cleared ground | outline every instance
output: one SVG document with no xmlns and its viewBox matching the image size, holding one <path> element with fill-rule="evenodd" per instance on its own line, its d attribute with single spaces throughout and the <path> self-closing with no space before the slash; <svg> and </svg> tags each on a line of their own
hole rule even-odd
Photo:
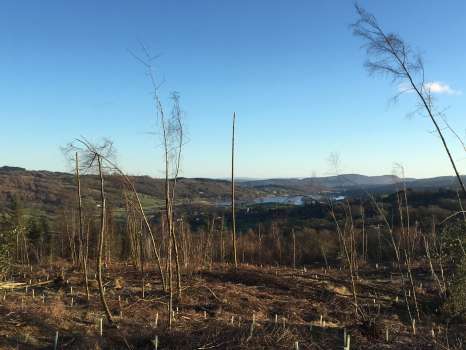
<svg viewBox="0 0 466 350">
<path fill-rule="evenodd" d="M 11 275 L 8 282 L 0 283 L 0 349 L 53 349 L 58 331 L 57 349 L 302 349 L 343 349 L 345 333 L 350 336 L 350 349 L 461 349 L 465 341 L 466 325 L 446 325 L 436 313 L 436 294 L 428 272 L 420 268 L 415 271 L 417 288 L 416 292 L 421 318 L 416 324 L 416 335 L 407 313 L 398 276 L 381 267 L 361 269 L 357 283 L 359 311 L 365 316 L 356 318 L 352 292 L 347 273 L 338 269 L 310 268 L 292 269 L 248 266 L 243 265 L 236 271 L 230 267 L 217 265 L 183 277 L 182 300 L 175 303 L 175 318 L 172 328 L 168 328 L 168 294 L 163 292 L 159 279 L 154 271 L 146 271 L 144 300 L 142 296 L 140 272 L 132 266 L 114 264 L 105 270 L 106 296 L 116 322 L 116 327 L 108 324 L 102 311 L 93 272 L 91 282 L 91 301 L 87 301 L 81 272 L 50 267 Z M 102 318 L 102 337 L 99 329 Z"/>
</svg>

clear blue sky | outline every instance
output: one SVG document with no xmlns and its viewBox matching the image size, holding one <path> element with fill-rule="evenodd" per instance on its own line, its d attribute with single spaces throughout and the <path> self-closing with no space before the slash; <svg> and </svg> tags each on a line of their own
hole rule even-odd
<svg viewBox="0 0 466 350">
<path fill-rule="evenodd" d="M 408 119 L 405 115 L 415 107 L 412 97 L 406 96 L 395 106 L 389 106 L 389 99 L 398 88 L 382 77 L 370 77 L 364 69 L 365 54 L 348 27 L 355 19 L 352 1 L 201 0 L 141 1 L 39 1 L 3 0 L 0 5 L 0 165 L 14 165 L 32 169 L 69 170 L 58 147 L 81 135 L 94 140 L 107 136 L 115 141 L 120 163 L 130 173 L 160 176 L 162 168 L 160 142 L 149 133 L 156 128 L 149 83 L 142 67 L 128 54 L 127 49 L 138 51 L 140 40 L 161 57 L 157 60 L 157 70 L 164 82 L 161 95 L 166 98 L 173 89 L 180 93 L 189 137 L 184 153 L 182 176 L 225 177 L 229 175 L 229 161 L 231 114 L 237 112 L 237 175 L 247 177 L 280 177 L 326 175 L 330 170 L 327 160 L 331 152 L 339 152 L 343 171 L 374 175 L 391 173 L 395 161 L 404 164 L 408 176 L 423 177 L 452 174 L 448 161 L 428 120 L 420 117 Z M 466 114 L 466 28 L 464 24 L 466 5 L 465 1 L 361 1 L 368 11 L 374 13 L 387 31 L 397 31 L 424 54 L 427 80 L 447 84 L 453 91 L 437 95 L 439 104 L 448 108 L 449 123 L 464 137 Z M 450 136 L 461 173 L 466 173 L 466 155 Z"/>
</svg>

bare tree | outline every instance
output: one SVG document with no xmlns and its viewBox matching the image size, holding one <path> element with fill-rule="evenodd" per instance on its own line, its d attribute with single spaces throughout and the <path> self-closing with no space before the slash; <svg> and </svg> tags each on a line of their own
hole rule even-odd
<svg viewBox="0 0 466 350">
<path fill-rule="evenodd" d="M 176 265 L 177 285 L 178 298 L 181 299 L 181 275 L 177 241 L 176 234 L 176 229 L 174 213 L 176 187 L 181 163 L 181 155 L 184 138 L 182 119 L 182 113 L 179 101 L 179 94 L 175 92 L 171 94 L 172 106 L 172 111 L 167 115 L 163 104 L 159 94 L 159 86 L 157 82 L 153 66 L 153 62 L 157 57 L 152 56 L 144 45 L 140 45 L 144 56 L 140 57 L 130 51 L 131 55 L 143 65 L 151 83 L 154 103 L 162 136 L 162 145 L 164 154 L 165 182 L 165 214 L 167 227 L 168 247 L 168 285 L 170 292 L 169 315 L 170 325 L 171 327 L 173 304 L 172 267 L 172 249 L 174 252 Z"/>
<path fill-rule="evenodd" d="M 328 200 L 329 205 L 330 213 L 335 224 L 337 232 L 341 245 L 343 248 L 344 254 L 348 265 L 351 281 L 352 291 L 354 302 L 355 312 L 355 316 L 358 317 L 358 299 L 356 286 L 354 266 L 355 266 L 354 257 L 351 251 L 351 240 L 349 246 L 347 237 L 348 233 L 351 235 L 352 227 L 348 230 L 346 222 L 348 218 L 346 218 L 345 224 L 342 228 L 336 215 L 334 206 L 332 200 Z M 345 231 L 349 231 L 346 235 Z"/>
<path fill-rule="evenodd" d="M 113 323 L 113 319 L 109 308 L 105 298 L 105 293 L 103 285 L 102 276 L 102 262 L 103 246 L 105 237 L 106 227 L 106 200 L 104 188 L 104 180 L 102 163 L 102 159 L 99 153 L 95 153 L 97 160 L 99 176 L 100 180 L 101 208 L 101 230 L 99 238 L 98 248 L 97 271 L 98 282 L 100 295 L 102 304 L 104 308 L 107 318 L 110 323 Z"/>
<path fill-rule="evenodd" d="M 112 169 L 122 177 L 125 183 L 134 197 L 134 201 L 128 202 L 138 209 L 139 213 L 148 232 L 151 240 L 154 254 L 161 278 L 162 285 L 164 290 L 166 290 L 166 285 L 164 275 L 162 270 L 162 266 L 161 259 L 156 243 L 155 238 L 155 234 L 152 229 L 148 218 L 145 212 L 139 195 L 132 180 L 130 178 L 115 162 L 108 158 L 104 158 L 107 163 L 112 167 Z"/>
<path fill-rule="evenodd" d="M 168 121 L 167 127 L 171 145 L 165 144 L 165 150 L 168 146 L 172 153 L 170 157 L 174 163 L 173 167 L 171 193 L 170 192 L 170 182 L 168 177 L 166 177 L 166 183 L 168 184 L 168 188 L 170 215 L 170 234 L 174 250 L 176 263 L 177 285 L 178 298 L 181 299 L 181 277 L 179 256 L 174 213 L 175 198 L 175 193 L 177 181 L 180 169 L 181 159 L 181 155 L 184 139 L 182 119 L 182 112 L 180 106 L 180 98 L 178 93 L 174 92 L 171 97 L 173 102 L 173 106 L 170 119 Z M 166 171 L 166 175 L 169 175 Z"/>
<path fill-rule="evenodd" d="M 90 296 L 88 280 L 87 258 L 87 254 L 85 254 L 84 249 L 84 235 L 82 205 L 81 185 L 79 167 L 79 159 L 78 152 L 75 152 L 75 165 L 77 189 L 78 214 L 79 216 L 79 255 L 83 266 L 84 280 L 85 283 L 87 300 L 90 300 Z M 86 240 L 86 248 L 88 244 Z"/>
<path fill-rule="evenodd" d="M 141 290 L 142 300 L 145 296 L 145 274 L 144 270 L 145 260 L 145 254 L 144 243 L 145 239 L 143 227 L 144 227 L 143 220 L 139 212 L 138 207 L 137 200 L 135 199 L 135 195 L 131 189 L 124 191 L 127 219 L 126 225 L 130 246 L 131 257 L 136 267 L 139 266 L 141 274 Z"/>
<path fill-rule="evenodd" d="M 374 16 L 358 5 L 356 5 L 356 9 L 359 19 L 352 25 L 353 33 L 364 40 L 368 59 L 365 65 L 368 70 L 371 74 L 378 73 L 384 74 L 390 76 L 394 82 L 400 83 L 401 91 L 395 98 L 406 92 L 414 92 L 418 98 L 419 104 L 419 110 L 425 112 L 433 124 L 447 154 L 456 176 L 464 197 L 466 197 L 466 189 L 458 170 L 439 123 L 438 118 L 444 119 L 443 114 L 437 111 L 435 107 L 430 84 L 425 83 L 425 74 L 423 62 L 421 56 L 413 51 L 407 43 L 400 38 L 397 34 L 391 33 L 385 33 L 378 23 Z"/>
<path fill-rule="evenodd" d="M 231 196 L 232 218 L 232 238 L 233 256 L 235 267 L 236 268 L 238 267 L 237 256 L 237 249 L 236 228 L 235 205 L 235 193 L 234 170 L 234 161 L 235 139 L 235 129 L 236 113 L 233 113 L 232 126 L 232 137 L 231 160 Z"/>
<path fill-rule="evenodd" d="M 110 140 L 104 140 L 100 146 L 92 143 L 83 137 L 82 139 L 76 139 L 74 143 L 70 143 L 66 148 L 67 152 L 76 152 L 81 154 L 81 158 L 84 159 L 83 165 L 86 170 L 92 169 L 97 172 L 100 182 L 100 233 L 98 243 L 98 247 L 96 267 L 100 298 L 106 316 L 109 323 L 113 324 L 114 322 L 111 312 L 106 301 L 103 284 L 102 275 L 102 262 L 105 234 L 107 229 L 106 224 L 107 206 L 104 183 L 104 167 L 103 160 L 111 158 L 114 153 L 113 144 Z"/>
</svg>

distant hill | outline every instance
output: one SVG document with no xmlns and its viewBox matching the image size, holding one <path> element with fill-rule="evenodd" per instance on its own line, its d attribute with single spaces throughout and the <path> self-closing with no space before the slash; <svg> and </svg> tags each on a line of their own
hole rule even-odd
<svg viewBox="0 0 466 350">
<path fill-rule="evenodd" d="M 417 179 L 410 184 L 410 188 L 442 188 L 457 187 L 458 185 L 457 178 L 453 176 L 441 176 L 443 177 L 438 177 L 422 179 Z M 466 181 L 466 176 L 461 176 L 463 181 Z"/>
<path fill-rule="evenodd" d="M 266 190 L 288 190 L 294 193 L 298 192 L 302 194 L 319 192 L 320 191 L 340 191 L 361 189 L 366 190 L 381 190 L 394 191 L 404 183 L 407 188 L 416 189 L 421 189 L 452 188 L 457 186 L 456 177 L 452 176 L 448 176 L 423 179 L 418 179 L 410 178 L 402 179 L 394 175 L 368 176 L 357 174 L 345 174 L 336 176 L 305 178 L 300 179 L 296 178 L 285 178 L 245 181 L 239 184 L 244 187 L 259 188 Z M 466 175 L 462 178 L 466 181 Z"/>
<path fill-rule="evenodd" d="M 24 207 L 41 210 L 47 214 L 54 214 L 60 211 L 65 205 L 73 205 L 76 194 L 75 178 L 73 174 L 67 173 L 44 171 L 31 171 L 21 168 L 4 166 L 0 168 L 0 209 L 10 208 L 14 200 L 20 200 Z M 177 186 L 177 203 L 187 203 L 210 204 L 228 201 L 230 197 L 230 182 L 223 180 L 217 180 L 198 178 L 179 178 Z M 146 208 L 154 208 L 163 206 L 164 192 L 164 180 L 153 178 L 147 176 L 135 176 L 131 178 Z M 123 183 L 120 177 L 115 175 L 107 175 L 104 180 L 109 204 L 115 207 L 124 207 L 124 201 L 122 194 Z M 99 201 L 99 178 L 94 175 L 82 175 L 82 195 L 88 200 Z M 243 188 L 238 186 L 236 194 L 238 200 L 250 200 L 267 194 L 259 189 L 251 188 Z"/>
<path fill-rule="evenodd" d="M 24 207 L 39 210 L 48 215 L 59 213 L 66 206 L 74 205 L 76 188 L 74 175 L 69 173 L 42 171 L 32 171 L 16 167 L 5 166 L 0 168 L 0 211 L 10 207 L 16 199 L 21 201 Z M 356 174 L 348 174 L 328 177 L 253 180 L 238 181 L 236 188 L 236 199 L 240 202 L 250 202 L 257 198 L 272 195 L 304 195 L 327 191 L 341 192 L 346 191 L 348 195 L 355 194 L 362 190 L 368 190 L 376 192 L 393 192 L 399 188 L 403 180 L 394 175 L 372 176 L 367 176 Z M 230 182 L 226 180 L 199 178 L 179 178 L 177 188 L 177 204 L 213 205 L 230 202 Z M 143 202 L 144 208 L 154 209 L 163 207 L 164 189 L 163 180 L 145 176 L 135 176 L 131 178 Z M 452 188 L 456 187 L 456 177 L 437 177 L 428 179 L 405 179 L 406 186 L 412 189 L 423 189 Z M 121 178 L 115 175 L 107 175 L 105 181 L 109 205 L 119 208 L 124 207 L 124 200 L 122 194 L 123 184 Z M 83 175 L 82 180 L 83 195 L 87 202 L 91 201 L 99 202 L 99 179 L 94 175 Z"/>
<path fill-rule="evenodd" d="M 345 174 L 336 176 L 320 177 L 297 179 L 298 178 L 280 179 L 273 179 L 261 180 L 245 181 L 241 182 L 241 185 L 246 187 L 263 188 L 270 188 L 274 187 L 279 188 L 285 188 L 302 191 L 311 192 L 330 190 L 339 190 L 354 187 L 361 187 L 383 186 L 401 183 L 403 181 L 398 177 L 393 175 L 373 176 L 368 176 L 356 174 Z M 409 183 L 414 179 L 408 179 Z"/>
</svg>

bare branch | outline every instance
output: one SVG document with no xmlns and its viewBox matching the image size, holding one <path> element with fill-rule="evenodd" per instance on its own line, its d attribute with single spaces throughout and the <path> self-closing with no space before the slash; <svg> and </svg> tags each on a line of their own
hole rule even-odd
<svg viewBox="0 0 466 350">
<path fill-rule="evenodd" d="M 463 194 L 466 198 L 466 190 L 450 150 L 445 139 L 441 128 L 438 123 L 433 99 L 430 87 L 426 86 L 425 81 L 425 74 L 423 62 L 421 56 L 413 52 L 407 43 L 404 42 L 398 34 L 390 33 L 385 33 L 379 25 L 375 17 L 360 6 L 356 4 L 355 8 L 359 18 L 352 26 L 353 34 L 363 39 L 367 54 L 368 60 L 365 65 L 370 74 L 379 73 L 391 77 L 394 82 L 398 81 L 410 87 L 409 90 L 414 92 L 418 98 L 419 105 L 427 116 L 429 117 L 435 128 L 449 159 Z M 400 94 L 397 94 L 394 100 L 396 100 Z"/>
</svg>

